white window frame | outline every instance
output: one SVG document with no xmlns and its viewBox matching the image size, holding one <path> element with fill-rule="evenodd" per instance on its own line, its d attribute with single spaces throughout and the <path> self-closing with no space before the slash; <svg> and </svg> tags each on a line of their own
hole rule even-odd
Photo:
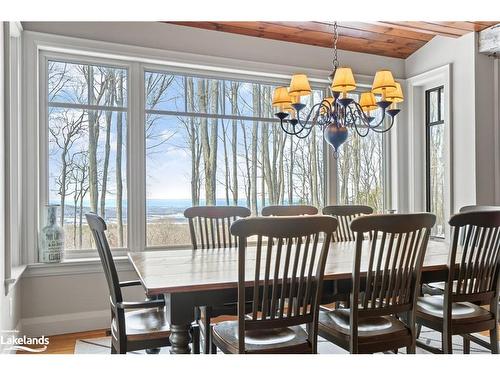
<svg viewBox="0 0 500 375">
<path fill-rule="evenodd" d="M 58 61 L 79 64 L 87 64 L 127 69 L 127 110 L 123 111 L 127 117 L 127 122 L 126 173 L 127 178 L 126 182 L 127 194 L 128 200 L 130 185 L 129 185 L 131 169 L 129 163 L 129 153 L 128 149 L 132 143 L 129 140 L 131 135 L 129 130 L 130 120 L 133 111 L 130 106 L 131 94 L 129 78 L 133 63 L 118 60 L 99 58 L 49 51 L 41 51 L 39 57 L 39 100 L 40 104 L 39 117 L 39 188 L 38 213 L 38 227 L 40 228 L 44 220 L 45 211 L 44 208 L 48 201 L 49 194 L 48 187 L 49 182 L 48 171 L 48 145 L 49 141 L 48 132 L 48 115 L 47 110 L 49 105 L 47 96 L 48 72 L 47 65 L 48 61 Z M 96 249 L 72 249 L 64 252 L 64 259 L 78 259 L 98 256 Z M 112 249 L 114 256 L 124 256 L 129 249 L 128 245 L 125 247 Z M 99 105 L 89 106 L 96 110 L 104 110 L 109 109 Z M 127 245 L 130 237 L 130 228 L 127 224 Z M 68 104 L 68 107 L 75 108 L 79 108 L 78 104 Z M 127 223 L 129 218 L 134 217 L 134 211 L 130 216 L 127 211 Z M 87 104 L 80 107 L 89 108 Z"/>
<path fill-rule="evenodd" d="M 5 115 L 5 123 L 4 127 L 5 137 L 5 243 L 4 275 L 5 291 L 7 295 L 11 288 L 19 279 L 25 268 L 22 264 L 21 251 L 20 213 L 21 199 L 18 188 L 21 182 L 21 172 L 20 168 L 21 158 L 20 150 L 21 140 L 20 134 L 22 93 L 21 82 L 22 42 L 22 27 L 20 22 L 5 22 L 2 24 L 4 35 L 4 57 L 5 69 L 4 73 L 5 91 L 4 105 Z"/>
<path fill-rule="evenodd" d="M 46 75 L 45 63 L 48 56 L 63 61 L 71 57 L 77 62 L 89 63 L 98 65 L 106 62 L 110 65 L 128 67 L 127 154 L 127 198 L 128 202 L 127 233 L 127 249 L 114 249 L 114 256 L 125 255 L 126 251 L 141 251 L 146 249 L 146 189 L 144 120 L 145 122 L 144 71 L 151 70 L 194 75 L 211 76 L 222 79 L 232 79 L 244 81 L 259 81 L 265 83 L 288 83 L 293 72 L 300 71 L 309 75 L 311 84 L 316 87 L 327 87 L 328 82 L 325 78 L 330 72 L 300 67 L 286 66 L 212 57 L 103 42 L 30 32 L 25 32 L 23 47 L 25 62 L 23 67 L 24 87 L 23 103 L 26 109 L 23 113 L 22 139 L 25 139 L 22 152 L 26 152 L 26 157 L 22 161 L 23 181 L 33 181 L 37 183 L 22 184 L 23 207 L 22 237 L 23 261 L 27 264 L 36 263 L 38 258 L 37 236 L 44 202 L 41 198 L 49 186 L 45 184 L 48 164 L 42 165 L 41 155 L 46 155 L 47 150 L 44 142 L 48 142 L 46 123 L 46 99 L 45 80 L 39 79 Z M 325 204 L 334 204 L 336 200 L 336 180 L 335 161 L 325 142 L 323 156 L 326 160 L 326 195 Z M 80 258 L 97 257 L 96 250 L 70 250 L 71 258 Z M 357 75 L 358 87 L 369 87 L 373 78 L 369 76 Z M 383 185 L 390 189 L 391 184 L 387 183 Z M 385 194 L 390 197 L 390 190 Z M 389 153 L 391 147 L 386 147 Z"/>
<path fill-rule="evenodd" d="M 451 65 L 447 64 L 407 79 L 408 136 L 408 206 L 409 212 L 426 212 L 426 170 L 425 149 L 426 145 L 425 128 L 425 91 L 436 87 L 443 86 L 444 112 L 444 140 L 445 170 L 444 203 L 445 221 L 446 223 L 454 212 L 453 199 L 453 150 L 452 140 L 453 136 L 453 127 L 451 113 L 452 104 L 451 87 Z M 445 240 L 450 241 L 450 226 L 445 224 Z"/>
<path fill-rule="evenodd" d="M 210 79 L 222 81 L 226 81 L 235 80 L 246 83 L 253 83 L 265 85 L 281 85 L 285 86 L 289 84 L 289 78 L 269 78 L 265 79 L 263 76 L 247 77 L 243 77 L 233 74 L 227 75 L 221 72 L 217 73 L 202 71 L 197 71 L 167 67 L 155 64 L 141 64 L 142 73 L 140 78 L 144 79 L 145 73 L 148 72 L 172 75 L 186 76 L 188 77 Z M 149 112 L 159 115 L 168 116 L 181 116 L 185 117 L 193 115 L 205 116 L 209 118 L 240 119 L 249 121 L 268 122 L 279 123 L 278 118 L 249 117 L 245 116 L 234 116 L 223 113 L 215 114 L 189 113 L 180 111 L 148 110 L 144 107 L 144 116 Z M 191 244 L 179 245 L 147 245 L 146 235 L 145 233 L 144 238 L 145 249 L 149 250 L 158 249 L 170 249 L 191 248 Z M 323 138 L 323 154 L 325 186 L 327 186 L 328 166 L 328 149 L 326 143 Z M 312 82 L 310 87 L 314 90 L 322 91 L 326 92 L 325 87 L 326 81 L 321 83 Z M 325 190 L 323 198 L 326 206 L 328 203 L 328 189 Z M 146 209 L 146 194 L 144 194 L 144 206 Z M 147 227 L 147 216 L 145 213 L 145 221 Z M 145 116 L 143 122 L 142 126 L 145 127 Z M 146 96 L 144 92 L 143 98 Z"/>
</svg>

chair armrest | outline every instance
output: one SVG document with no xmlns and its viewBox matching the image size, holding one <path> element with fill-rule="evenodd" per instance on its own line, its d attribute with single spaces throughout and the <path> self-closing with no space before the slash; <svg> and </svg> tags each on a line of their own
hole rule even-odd
<svg viewBox="0 0 500 375">
<path fill-rule="evenodd" d="M 133 309 L 146 308 L 165 307 L 165 301 L 163 300 L 148 300 L 150 301 L 136 302 L 122 302 L 117 304 L 117 307 L 123 309 Z"/>
<path fill-rule="evenodd" d="M 142 285 L 140 281 L 141 280 L 132 280 L 130 281 L 124 281 L 119 283 L 120 288 L 121 287 L 138 286 Z"/>
</svg>

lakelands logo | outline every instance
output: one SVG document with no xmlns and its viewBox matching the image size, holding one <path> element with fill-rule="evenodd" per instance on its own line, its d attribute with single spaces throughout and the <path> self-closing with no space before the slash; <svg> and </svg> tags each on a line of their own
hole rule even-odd
<svg viewBox="0 0 500 375">
<path fill-rule="evenodd" d="M 6 331 L 0 331 L 0 346 L 9 348 L 7 350 L 16 350 L 25 351 L 33 353 L 38 353 L 46 351 L 49 344 L 49 338 L 44 336 L 34 338 L 24 335 L 19 337 L 19 331 L 15 330 L 10 330 Z"/>
</svg>

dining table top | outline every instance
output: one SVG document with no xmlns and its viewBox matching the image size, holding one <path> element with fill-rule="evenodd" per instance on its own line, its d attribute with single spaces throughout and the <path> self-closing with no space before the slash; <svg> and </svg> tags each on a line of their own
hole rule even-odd
<svg viewBox="0 0 500 375">
<path fill-rule="evenodd" d="M 238 270 L 238 248 L 201 249 L 184 249 L 150 250 L 139 252 L 129 252 L 128 256 L 147 294 L 154 295 L 170 293 L 197 292 L 233 288 L 237 288 Z M 324 280 L 348 280 L 352 278 L 352 268 L 354 257 L 355 241 L 331 243 L 326 264 L 324 276 Z M 438 271 L 446 270 L 448 261 L 449 244 L 441 240 L 429 240 L 423 266 L 423 272 Z M 247 249 L 247 259 L 255 259 L 255 249 L 250 246 Z M 369 241 L 365 241 L 363 252 L 368 252 Z M 361 272 L 368 266 L 361 260 Z M 249 280 L 253 274 L 249 264 L 248 270 Z M 369 258 L 363 255 L 362 259 Z"/>
</svg>

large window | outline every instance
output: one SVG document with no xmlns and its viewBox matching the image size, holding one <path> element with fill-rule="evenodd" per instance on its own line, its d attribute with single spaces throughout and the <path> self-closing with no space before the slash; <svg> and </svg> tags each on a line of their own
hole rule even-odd
<svg viewBox="0 0 500 375">
<path fill-rule="evenodd" d="M 431 235 L 438 237 L 445 237 L 445 222 L 444 207 L 445 197 L 444 193 L 445 179 L 445 148 L 444 139 L 445 135 L 444 112 L 443 87 L 438 87 L 426 91 L 425 95 L 426 121 L 426 210 L 435 214 L 437 218 L 436 223 L 432 230 Z"/>
<path fill-rule="evenodd" d="M 163 72 L 146 71 L 145 78 L 146 175 L 147 246 L 186 245 L 190 243 L 187 222 L 183 216 L 183 210 L 192 205 L 239 205 L 249 207 L 256 216 L 264 206 L 270 204 L 311 204 L 321 208 L 324 204 L 325 190 L 323 144 L 321 131 L 314 130 L 310 137 L 300 140 L 286 135 L 275 120 L 271 100 L 274 85 L 255 82 L 247 82 L 168 74 Z M 320 91 L 314 91 L 309 98 L 309 105 L 322 99 Z"/>
<path fill-rule="evenodd" d="M 54 52 L 42 52 L 41 102 L 46 104 L 41 113 L 42 130 L 40 170 L 43 184 L 41 188 L 40 215 L 43 226 L 44 204 L 59 204 L 59 219 L 65 233 L 65 247 L 71 257 L 94 256 L 92 238 L 85 219 L 85 212 L 93 211 L 104 217 L 108 226 L 108 238 L 111 248 L 140 250 L 146 247 L 169 247 L 190 246 L 189 231 L 182 211 L 193 205 L 239 205 L 249 207 L 254 215 L 259 215 L 263 206 L 273 204 L 307 204 L 322 208 L 327 202 L 326 162 L 331 154 L 330 148 L 324 148 L 323 133 L 316 127 L 306 139 L 288 136 L 280 127 L 271 104 L 273 90 L 281 81 L 260 77 L 240 79 L 237 74 L 208 76 L 204 70 L 193 73 L 167 71 L 165 67 L 148 65 L 138 62 L 88 58 Z M 351 130 L 349 139 L 341 148 L 337 164 L 338 203 L 367 204 L 379 211 L 383 211 L 383 137 L 377 133 L 361 139 Z M 325 96 L 321 85 L 302 101 L 309 107 Z"/>
<path fill-rule="evenodd" d="M 111 247 L 122 248 L 127 247 L 126 214 L 127 203 L 126 180 L 127 91 L 127 70 L 119 67 L 96 65 L 55 60 L 46 60 L 47 78 L 46 85 L 48 137 L 48 203 L 60 205 L 60 224 L 65 230 L 65 248 L 68 250 L 92 248 L 91 235 L 84 216 L 85 212 L 96 212 L 106 219 L 108 226 L 108 239 Z"/>
</svg>

